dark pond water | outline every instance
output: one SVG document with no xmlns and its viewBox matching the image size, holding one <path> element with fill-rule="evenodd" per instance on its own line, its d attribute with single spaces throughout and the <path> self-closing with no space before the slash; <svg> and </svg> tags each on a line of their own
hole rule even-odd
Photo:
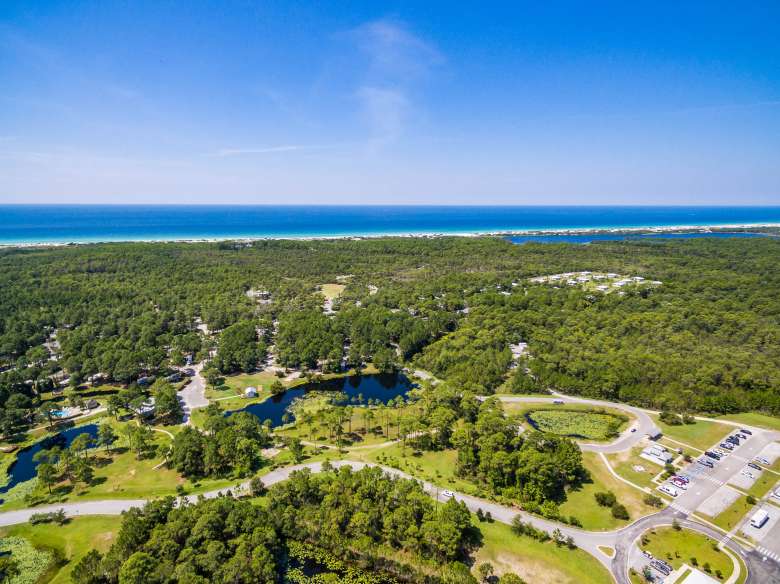
<svg viewBox="0 0 780 584">
<path fill-rule="evenodd" d="M 347 395 L 349 399 L 362 395 L 364 405 L 368 399 L 377 400 L 385 403 L 399 396 L 404 396 L 413 386 L 412 382 L 406 377 L 398 372 L 394 374 L 377 374 L 346 377 L 319 382 L 308 383 L 291 389 L 282 394 L 269 398 L 263 402 L 250 405 L 242 409 L 226 413 L 229 415 L 238 411 L 246 411 L 256 416 L 262 421 L 271 420 L 272 426 L 282 425 L 282 417 L 294 400 L 314 391 L 342 392 Z"/>
<path fill-rule="evenodd" d="M 40 441 L 29 447 L 19 451 L 16 460 L 10 467 L 8 471 L 9 479 L 6 485 L 0 488 L 0 494 L 5 493 L 17 484 L 30 480 L 36 476 L 38 463 L 33 459 L 36 454 L 42 450 L 49 449 L 55 446 L 67 447 L 78 435 L 86 433 L 95 438 L 98 432 L 98 424 L 89 424 L 82 426 L 71 428 Z"/>
<path fill-rule="evenodd" d="M 616 241 L 650 239 L 684 239 L 707 238 L 746 238 L 767 237 L 768 235 L 763 233 L 743 232 L 714 232 L 710 233 L 648 233 L 642 234 L 620 233 L 567 234 L 534 235 L 522 236 L 514 236 L 507 238 L 514 244 L 534 243 L 568 243 L 585 244 L 597 241 Z"/>
</svg>

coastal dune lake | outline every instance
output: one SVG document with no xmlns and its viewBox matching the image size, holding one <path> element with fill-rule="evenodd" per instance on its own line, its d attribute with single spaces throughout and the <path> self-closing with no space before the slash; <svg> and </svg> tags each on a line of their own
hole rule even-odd
<svg viewBox="0 0 780 584">
<path fill-rule="evenodd" d="M 563 243 L 586 244 L 599 241 L 617 241 L 655 239 L 666 239 L 727 238 L 746 238 L 767 237 L 769 234 L 752 232 L 719 232 L 698 232 L 676 233 L 672 232 L 656 233 L 614 233 L 570 234 L 553 234 L 518 236 L 509 237 L 508 240 L 515 244 L 534 243 Z"/>
<path fill-rule="evenodd" d="M 281 425 L 285 412 L 289 412 L 292 420 L 293 416 L 289 409 L 290 405 L 296 400 L 311 392 L 342 392 L 350 399 L 362 396 L 363 404 L 370 399 L 386 403 L 399 396 L 405 396 L 413 386 L 412 382 L 401 373 L 386 374 L 357 375 L 317 382 L 307 383 L 290 389 L 281 394 L 270 397 L 263 402 L 252 404 L 239 410 L 227 412 L 227 415 L 241 411 L 250 413 L 258 417 L 261 421 L 270 420 L 273 427 Z"/>
</svg>

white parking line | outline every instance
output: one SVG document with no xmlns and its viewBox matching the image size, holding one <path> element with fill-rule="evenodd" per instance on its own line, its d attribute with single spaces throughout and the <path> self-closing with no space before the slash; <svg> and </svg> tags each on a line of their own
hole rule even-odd
<svg viewBox="0 0 780 584">
<path fill-rule="evenodd" d="M 766 557 L 770 558 L 776 562 L 780 563 L 780 554 L 779 554 L 761 546 L 757 546 L 756 548 L 759 553 Z"/>
</svg>

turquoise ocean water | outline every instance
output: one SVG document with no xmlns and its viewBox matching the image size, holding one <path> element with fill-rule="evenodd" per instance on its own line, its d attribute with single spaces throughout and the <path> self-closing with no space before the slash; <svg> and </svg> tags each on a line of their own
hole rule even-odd
<svg viewBox="0 0 780 584">
<path fill-rule="evenodd" d="M 417 234 L 464 234 L 535 230 L 688 226 L 708 226 L 780 223 L 780 207 L 654 207 L 476 206 L 462 207 L 418 206 L 184 206 L 48 205 L 0 205 L 0 244 L 91 242 L 103 241 L 217 239 L 274 237 L 330 237 Z"/>
</svg>

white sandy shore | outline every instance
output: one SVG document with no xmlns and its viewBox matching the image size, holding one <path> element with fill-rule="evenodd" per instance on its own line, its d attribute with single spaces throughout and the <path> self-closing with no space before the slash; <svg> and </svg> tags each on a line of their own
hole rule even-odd
<svg viewBox="0 0 780 584">
<path fill-rule="evenodd" d="M 509 237 L 514 236 L 578 235 L 604 233 L 609 234 L 628 233 L 670 233 L 683 231 L 700 233 L 721 232 L 736 229 L 780 228 L 780 223 L 754 223 L 750 224 L 675 225 L 667 226 L 601 227 L 531 229 L 466 232 L 457 232 L 379 233 L 363 235 L 357 234 L 310 236 L 272 236 L 236 237 L 161 239 L 92 240 L 53 242 L 0 243 L 0 248 L 41 248 L 114 243 L 214 243 L 226 241 L 234 241 L 240 243 L 250 243 L 256 241 L 291 240 L 304 241 L 357 240 L 399 237 L 404 238 L 478 237 L 493 236 Z"/>
</svg>

